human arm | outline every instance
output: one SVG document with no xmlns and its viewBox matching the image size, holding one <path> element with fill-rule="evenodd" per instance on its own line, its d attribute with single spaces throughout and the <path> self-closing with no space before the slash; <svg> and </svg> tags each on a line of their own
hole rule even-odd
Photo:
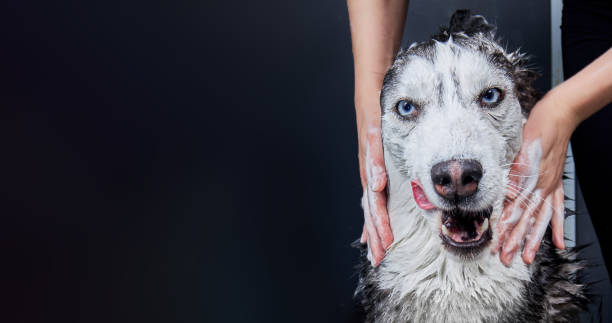
<svg viewBox="0 0 612 323">
<path fill-rule="evenodd" d="M 547 93 L 533 108 L 523 130 L 523 141 L 521 149 L 510 170 L 510 185 L 507 203 L 497 227 L 499 238 L 492 251 L 501 250 L 499 259 L 508 266 L 524 240 L 522 258 L 525 263 L 532 263 L 539 247 L 547 226 L 551 222 L 554 244 L 559 248 L 564 248 L 563 228 L 564 218 L 564 196 L 561 178 L 569 140 L 576 127 L 584 120 L 612 101 L 612 48 L 603 54 L 579 72 Z"/>
<path fill-rule="evenodd" d="M 386 250 L 393 241 L 386 205 L 386 196 L 385 189 L 387 179 L 382 148 L 380 94 L 383 79 L 400 45 L 409 0 L 347 0 L 349 14 L 354 62 L 355 88 L 354 100 L 356 113 L 358 136 L 360 174 L 363 191 L 362 203 L 365 222 L 361 242 L 368 242 L 372 265 L 377 266 L 383 258 Z"/>
</svg>

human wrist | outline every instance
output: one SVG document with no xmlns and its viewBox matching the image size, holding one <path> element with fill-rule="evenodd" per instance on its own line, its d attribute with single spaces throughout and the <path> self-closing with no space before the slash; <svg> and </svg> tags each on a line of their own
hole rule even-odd
<svg viewBox="0 0 612 323">
<path fill-rule="evenodd" d="M 355 90 L 355 96 L 354 100 L 355 108 L 357 116 L 357 120 L 359 124 L 366 124 L 371 125 L 376 122 L 380 122 L 381 111 L 380 104 L 380 90 L 370 88 L 363 90 Z"/>
<path fill-rule="evenodd" d="M 554 88 L 545 95 L 541 100 L 543 104 L 549 111 L 547 111 L 551 117 L 555 119 L 558 126 L 562 127 L 562 129 L 567 129 L 570 133 L 587 117 L 583 117 L 580 113 L 580 108 L 571 98 L 567 98 L 565 89 L 560 86 L 555 88 Z"/>
<path fill-rule="evenodd" d="M 364 97 L 379 96 L 384 78 L 386 72 L 367 71 L 363 71 L 357 72 L 356 70 L 355 75 L 355 93 L 356 97 Z"/>
</svg>

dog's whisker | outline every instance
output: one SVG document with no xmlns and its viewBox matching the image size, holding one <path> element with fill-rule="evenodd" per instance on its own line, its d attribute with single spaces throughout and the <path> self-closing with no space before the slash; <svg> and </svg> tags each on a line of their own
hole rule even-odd
<svg viewBox="0 0 612 323">
<path fill-rule="evenodd" d="M 524 201 L 528 204 L 531 204 L 536 202 L 533 199 L 531 194 L 528 194 L 524 192 L 524 190 L 511 187 L 507 187 L 507 189 L 513 192 L 514 192 L 522 198 L 520 200 Z"/>
<path fill-rule="evenodd" d="M 532 165 L 523 163 L 511 162 L 513 163 L 502 164 L 499 166 L 503 167 L 515 165 L 520 165 L 532 167 L 530 166 Z"/>
<path fill-rule="evenodd" d="M 511 182 L 510 182 L 505 185 L 510 186 L 518 189 L 522 191 L 527 189 L 528 187 L 518 184 L 515 184 Z"/>
<path fill-rule="evenodd" d="M 529 194 L 529 196 L 526 196 L 523 192 L 523 191 L 515 187 L 512 187 L 512 184 L 510 184 L 506 187 L 510 190 L 515 190 L 513 191 L 517 193 L 522 197 L 530 202 L 530 205 L 534 205 L 537 203 L 543 203 L 549 207 L 554 210 L 554 206 L 545 198 L 541 196 L 539 195 L 541 194 Z M 534 198 L 538 199 L 540 200 L 534 200 Z"/>
<path fill-rule="evenodd" d="M 518 186 L 510 183 L 508 184 L 507 184 L 506 188 L 512 190 L 516 191 L 518 193 L 525 194 L 524 192 L 526 188 L 521 186 Z M 525 195 L 521 195 L 525 198 L 529 198 L 529 197 Z"/>
<path fill-rule="evenodd" d="M 509 177 L 519 178 L 528 180 L 529 179 L 538 179 L 540 176 L 544 174 L 544 173 L 528 175 L 519 174 L 513 173 L 515 174 L 512 173 L 508 174 L 508 176 Z"/>
<path fill-rule="evenodd" d="M 536 174 L 541 175 L 549 171 L 545 170 L 540 170 L 539 168 L 535 167 L 530 167 L 529 173 L 535 174 L 533 176 Z M 520 174 L 512 171 L 512 167 L 511 169 L 510 167 L 509 172 L 516 174 Z M 503 166 L 501 167 L 507 169 L 508 169 L 507 167 Z"/>
<path fill-rule="evenodd" d="M 522 175 L 509 173 L 508 176 L 518 177 L 525 178 L 539 177 L 539 175 Z"/>
<path fill-rule="evenodd" d="M 510 185 L 521 190 L 521 191 L 529 189 L 530 190 L 534 189 L 531 186 L 531 188 L 525 185 L 524 185 L 517 183 L 509 182 L 505 185 Z"/>
<path fill-rule="evenodd" d="M 511 187 L 507 187 L 509 190 L 517 194 L 523 198 L 519 200 L 519 203 L 526 208 L 530 205 L 529 204 L 528 202 L 530 201 L 528 197 L 523 194 L 522 192 L 517 189 Z"/>
</svg>

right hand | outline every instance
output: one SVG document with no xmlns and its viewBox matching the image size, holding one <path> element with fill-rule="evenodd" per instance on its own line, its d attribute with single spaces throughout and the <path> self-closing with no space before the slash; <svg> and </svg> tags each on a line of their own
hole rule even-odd
<svg viewBox="0 0 612 323">
<path fill-rule="evenodd" d="M 365 222 L 361 239 L 362 244 L 368 243 L 368 258 L 374 267 L 378 266 L 384 257 L 387 249 L 392 243 L 394 238 L 390 227 L 389 216 L 387 210 L 387 196 L 386 191 L 387 177 L 383 153 L 380 114 L 380 105 L 377 95 L 368 103 L 376 108 L 361 108 L 356 101 L 357 114 L 360 174 L 363 191 L 362 202 Z"/>
</svg>

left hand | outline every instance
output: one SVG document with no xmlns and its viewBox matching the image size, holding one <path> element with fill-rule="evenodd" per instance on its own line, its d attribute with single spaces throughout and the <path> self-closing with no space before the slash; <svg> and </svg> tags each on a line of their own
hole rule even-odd
<svg viewBox="0 0 612 323">
<path fill-rule="evenodd" d="M 547 227 L 551 222 L 553 234 L 553 244 L 560 249 L 564 248 L 563 226 L 564 222 L 564 195 L 562 183 L 562 177 L 569 140 L 573 131 L 577 125 L 576 118 L 566 112 L 551 92 L 534 106 L 523 129 L 523 142 L 510 170 L 506 204 L 497 225 L 498 238 L 492 249 L 496 253 L 501 247 L 500 260 L 509 267 L 518 249 L 523 245 L 522 260 L 528 264 L 533 261 Z"/>
</svg>

